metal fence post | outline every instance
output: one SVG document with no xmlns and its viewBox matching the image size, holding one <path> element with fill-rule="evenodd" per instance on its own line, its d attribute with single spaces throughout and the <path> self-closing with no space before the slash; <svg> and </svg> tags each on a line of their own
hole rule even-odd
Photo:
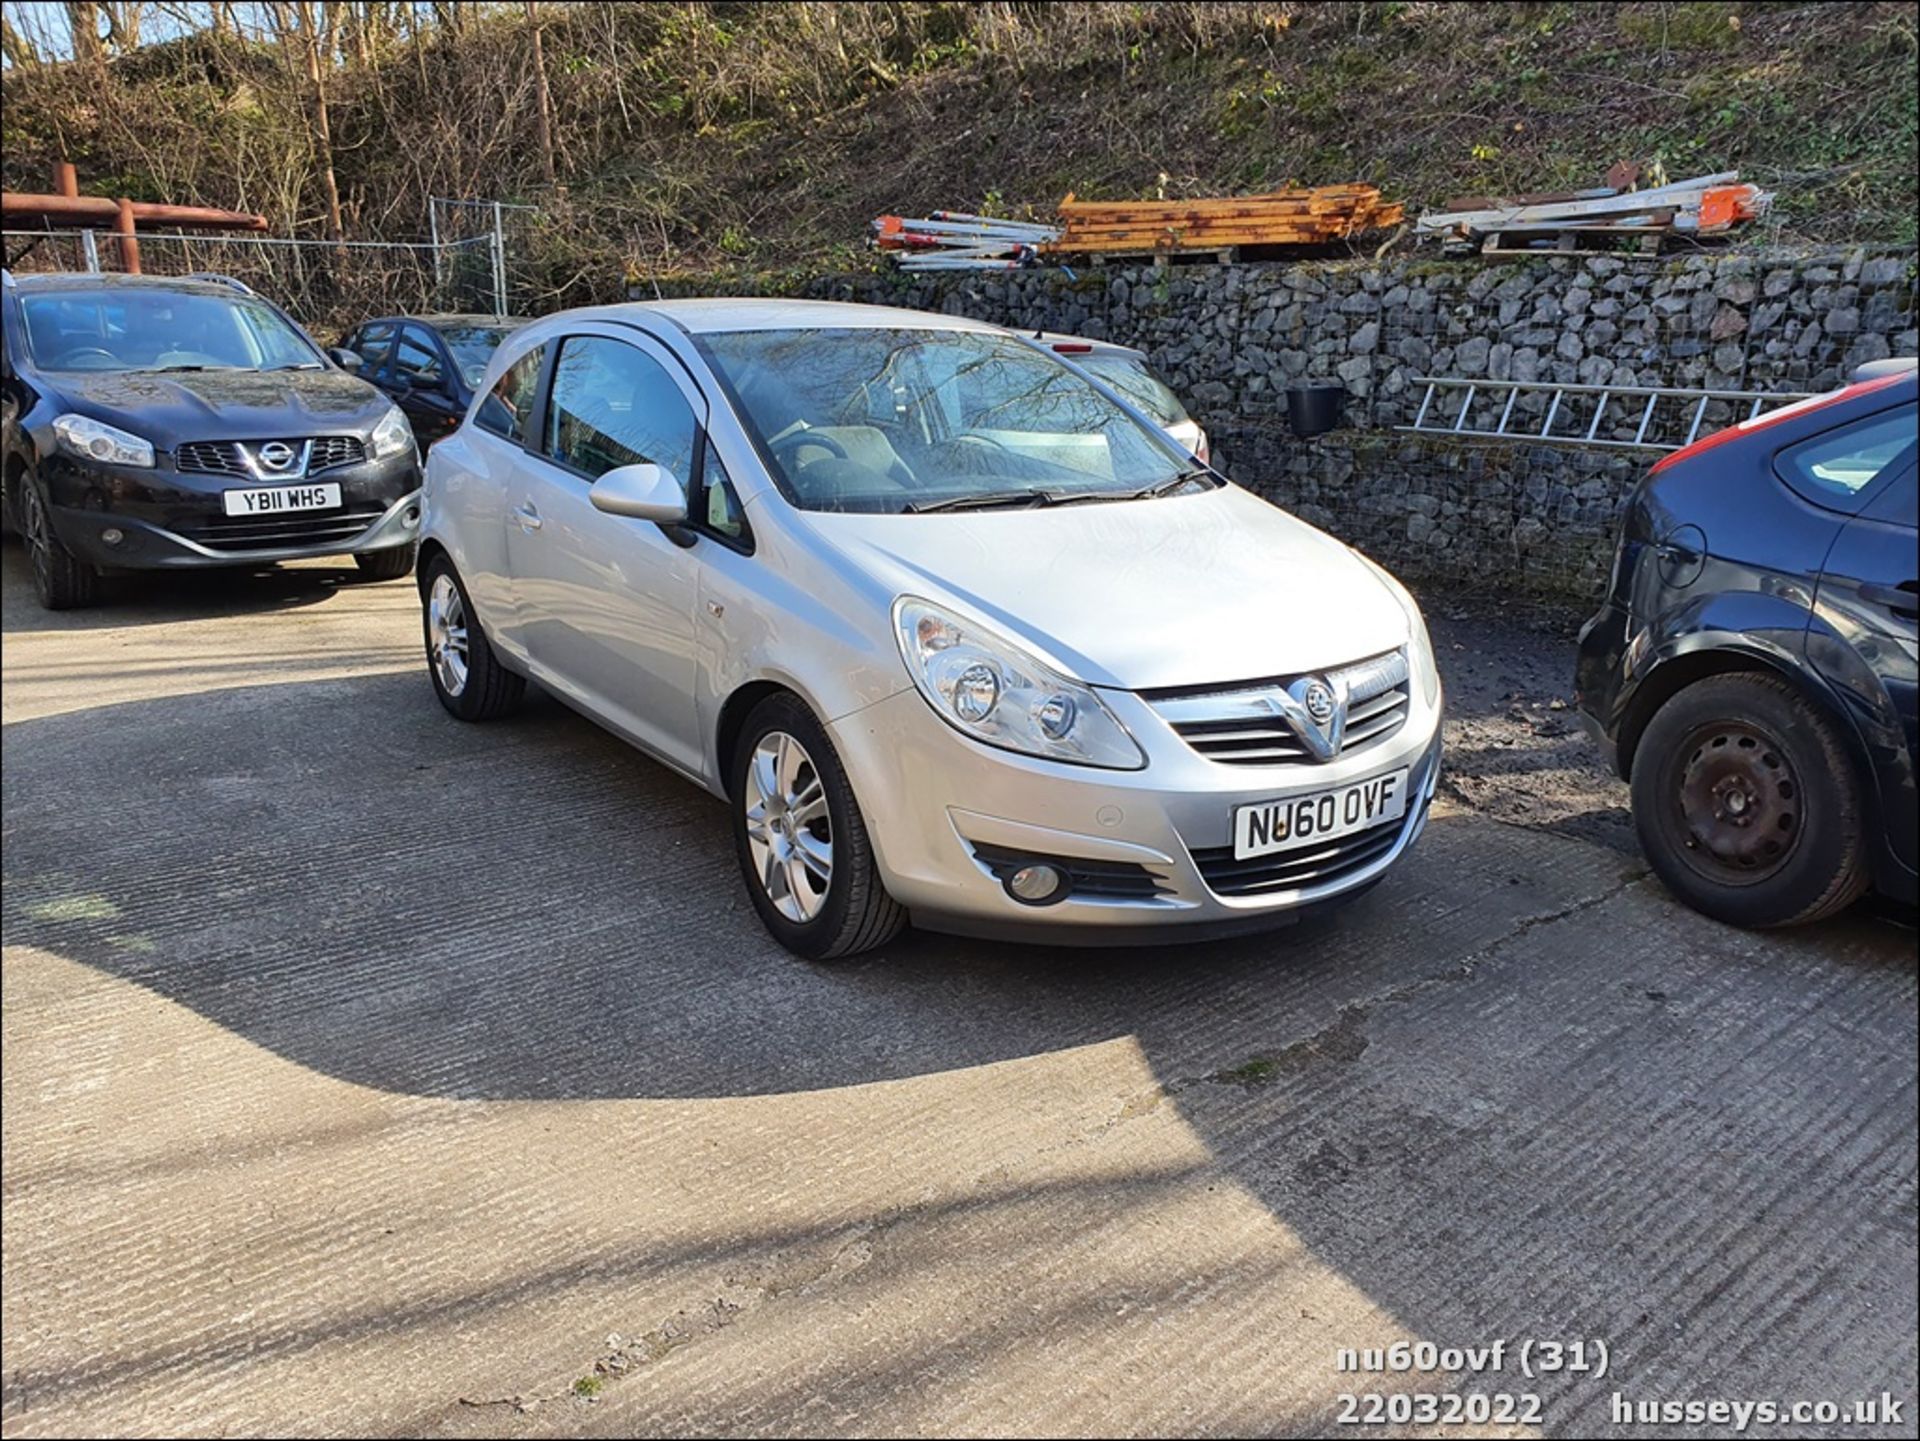
<svg viewBox="0 0 1920 1441">
<path fill-rule="evenodd" d="M 80 234 L 87 273 L 100 273 L 100 264 L 94 232 L 90 229 L 83 229 Z"/>
<path fill-rule="evenodd" d="M 444 290 L 445 284 L 440 232 L 438 224 L 438 203 L 436 198 L 429 197 L 430 238 L 433 248 L 433 258 L 435 289 L 436 293 L 434 298 L 436 306 L 440 301 L 440 293 Z"/>
<path fill-rule="evenodd" d="M 495 297 L 495 314 L 504 317 L 507 313 L 507 301 L 503 223 L 503 208 L 500 202 L 494 201 L 492 205 L 493 215 L 493 234 L 492 241 Z"/>
</svg>

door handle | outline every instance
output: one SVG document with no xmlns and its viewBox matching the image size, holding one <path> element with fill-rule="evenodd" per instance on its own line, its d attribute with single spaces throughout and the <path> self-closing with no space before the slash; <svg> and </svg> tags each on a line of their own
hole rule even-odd
<svg viewBox="0 0 1920 1441">
<path fill-rule="evenodd" d="M 513 510 L 512 515 L 524 532 L 531 533 L 541 528 L 542 521 L 536 509 L 529 503 Z"/>
<path fill-rule="evenodd" d="M 1920 617 L 1920 583 L 1909 581 L 1896 586 L 1873 583 L 1861 584 L 1860 595 L 1870 602 L 1881 605 L 1897 614 L 1912 617 Z"/>
</svg>

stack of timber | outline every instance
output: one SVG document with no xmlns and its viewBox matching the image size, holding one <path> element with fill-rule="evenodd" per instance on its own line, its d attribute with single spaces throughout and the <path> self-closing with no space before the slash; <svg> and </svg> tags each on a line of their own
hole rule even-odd
<svg viewBox="0 0 1920 1441">
<path fill-rule="evenodd" d="M 1321 246 L 1401 223 L 1404 211 L 1398 203 L 1384 203 L 1376 186 L 1355 184 L 1236 197 L 1163 201 L 1089 202 L 1067 196 L 1058 209 L 1063 228 L 1058 238 L 1040 245 L 1042 254 L 1083 254 L 1098 259 L 1108 256 L 1148 254 L 1213 253 L 1227 260 L 1242 246 Z"/>
<path fill-rule="evenodd" d="M 1625 165 L 1610 173 L 1607 185 L 1568 193 L 1465 198 L 1447 202 L 1445 209 L 1420 215 L 1415 227 L 1420 234 L 1439 236 L 1449 251 L 1474 251 L 1496 257 L 1631 243 L 1646 253 L 1656 253 L 1669 237 L 1691 238 L 1718 235 L 1766 214 L 1773 197 L 1752 184 L 1742 184 L 1734 171 L 1640 189 L 1631 188 L 1638 169 Z"/>
</svg>

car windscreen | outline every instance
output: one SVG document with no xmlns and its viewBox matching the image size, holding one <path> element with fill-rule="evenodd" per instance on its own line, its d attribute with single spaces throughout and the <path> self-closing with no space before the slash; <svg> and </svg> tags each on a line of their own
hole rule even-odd
<svg viewBox="0 0 1920 1441">
<path fill-rule="evenodd" d="M 892 513 L 947 506 L 1129 496 L 1175 482 L 1192 464 L 1156 430 L 1143 426 L 1069 366 L 1013 337 L 984 332 L 877 328 L 744 330 L 703 335 L 698 342 L 712 367 L 725 378 L 785 493 L 802 509 Z"/>
<path fill-rule="evenodd" d="M 35 363 L 48 370 L 121 372 L 170 370 L 322 368 L 323 362 L 308 340 L 269 306 L 246 297 L 160 289 L 141 290 L 104 288 L 34 293 L 20 301 L 29 351 Z"/>
<path fill-rule="evenodd" d="M 1175 393 L 1155 376 L 1140 358 L 1117 352 L 1096 352 L 1088 355 L 1074 357 L 1075 361 L 1163 426 L 1170 426 L 1190 420 L 1189 414 Z"/>
<path fill-rule="evenodd" d="M 469 388 L 477 388 L 484 378 L 487 366 L 495 350 L 512 331 L 512 327 L 442 325 L 440 332 Z"/>
</svg>

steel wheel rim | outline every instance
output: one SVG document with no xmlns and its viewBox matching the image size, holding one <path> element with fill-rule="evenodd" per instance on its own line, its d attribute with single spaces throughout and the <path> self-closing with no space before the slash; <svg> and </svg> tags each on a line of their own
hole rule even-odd
<svg viewBox="0 0 1920 1441">
<path fill-rule="evenodd" d="M 435 577 L 428 600 L 427 619 L 429 659 L 438 683 L 449 697 L 457 697 L 463 693 L 468 677 L 468 633 L 462 598 L 458 587 L 450 575 L 443 573 Z"/>
<path fill-rule="evenodd" d="M 826 904 L 832 877 L 832 825 L 823 782 L 810 755 L 799 741 L 786 732 L 773 731 L 759 739 L 750 761 L 742 800 L 748 845 L 756 879 L 773 907 L 788 920 L 803 924 L 817 917 Z"/>
<path fill-rule="evenodd" d="M 1789 755 L 1769 734 L 1748 722 L 1727 721 L 1697 728 L 1683 746 L 1675 797 L 1682 856 L 1697 873 L 1724 885 L 1757 885 L 1776 875 L 1793 857 L 1805 827 L 1803 786 Z"/>
</svg>

